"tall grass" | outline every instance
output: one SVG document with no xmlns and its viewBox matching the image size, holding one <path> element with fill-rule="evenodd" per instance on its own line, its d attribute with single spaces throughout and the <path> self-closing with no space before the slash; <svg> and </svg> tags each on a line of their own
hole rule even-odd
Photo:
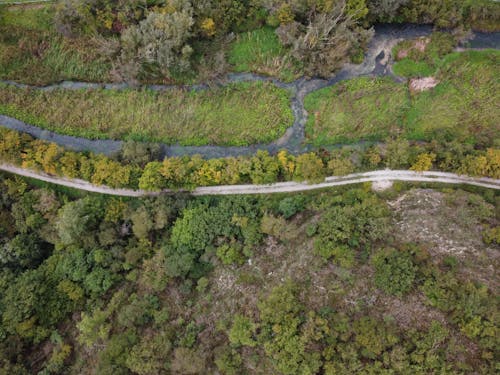
<svg viewBox="0 0 500 375">
<path fill-rule="evenodd" d="M 12 116 L 41 127 L 65 134 L 93 138 L 127 139 L 196 145 L 214 144 L 223 145 L 247 145 L 262 142 L 270 142 L 280 137 L 293 122 L 293 117 L 289 104 L 289 93 L 269 83 L 235 84 L 227 87 L 199 92 L 192 92 L 176 89 L 159 93 L 146 90 L 126 90 L 122 91 L 104 90 L 80 90 L 76 91 L 60 89 L 48 92 L 0 86 L 0 113 Z"/>
<path fill-rule="evenodd" d="M 323 89 L 308 95 L 305 99 L 305 107 L 309 114 L 306 129 L 306 135 L 311 142 L 318 146 L 327 144 L 346 143 L 351 143 L 363 140 L 378 140 L 401 131 L 403 115 L 409 104 L 409 100 L 404 87 L 393 82 L 389 79 L 375 79 L 362 77 L 350 80 L 339 84 L 333 87 Z"/>
</svg>

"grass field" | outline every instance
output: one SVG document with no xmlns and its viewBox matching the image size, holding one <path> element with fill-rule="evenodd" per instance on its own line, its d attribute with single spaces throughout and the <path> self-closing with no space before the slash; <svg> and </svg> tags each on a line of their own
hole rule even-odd
<svg viewBox="0 0 500 375">
<path fill-rule="evenodd" d="M 48 92 L 4 86 L 0 86 L 0 113 L 12 116 L 34 125 L 65 134 L 95 139 L 127 139 L 162 142 L 171 144 L 179 142 L 184 145 L 245 145 L 263 142 L 270 142 L 280 137 L 293 122 L 293 117 L 289 104 L 289 93 L 269 83 L 258 83 L 243 83 L 201 92 L 190 92 L 182 90 L 169 90 L 159 93 L 149 91 L 127 90 L 123 91 L 103 90 L 82 90 L 76 91 L 60 89 Z"/>
<path fill-rule="evenodd" d="M 500 141 L 500 123 L 498 119 L 500 96 L 500 52 L 492 50 L 449 54 L 436 63 L 437 68 L 433 71 L 425 71 L 426 75 L 433 75 L 441 82 L 433 89 L 419 93 L 409 93 L 407 85 L 394 83 L 388 80 L 365 78 L 354 79 L 313 93 L 306 97 L 305 106 L 310 115 L 306 129 L 306 134 L 310 142 L 317 146 L 339 143 L 350 143 L 362 140 L 382 140 L 389 135 L 400 134 L 410 140 L 454 140 L 476 144 L 481 147 L 498 145 Z"/>
<path fill-rule="evenodd" d="M 404 86 L 399 85 L 388 79 L 357 78 L 309 94 L 305 100 L 305 106 L 309 114 L 306 130 L 307 138 L 316 146 L 327 144 L 346 143 L 352 143 L 362 140 L 377 140 L 401 131 L 402 119 L 405 111 L 409 104 L 409 99 Z"/>
<path fill-rule="evenodd" d="M 56 33 L 52 25 L 53 9 L 51 5 L 33 7 L 8 7 L 2 11 L 3 16 L 0 22 L 0 79 L 15 80 L 21 82 L 33 84 L 45 84 L 56 81 L 67 80 L 98 81 L 109 81 L 110 64 L 99 55 L 97 42 L 89 38 L 66 39 Z"/>
</svg>

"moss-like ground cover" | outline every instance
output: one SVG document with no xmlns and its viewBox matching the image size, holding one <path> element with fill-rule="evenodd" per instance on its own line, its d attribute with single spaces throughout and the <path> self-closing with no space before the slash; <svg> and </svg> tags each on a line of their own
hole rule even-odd
<svg viewBox="0 0 500 375">
<path fill-rule="evenodd" d="M 45 91 L 15 88 L 10 86 L 0 86 L 0 113 L 12 116 L 38 126 L 64 134 L 96 139 L 110 138 L 165 142 L 170 144 L 179 142 L 184 145 L 245 145 L 263 142 L 270 142 L 280 137 L 293 122 L 293 117 L 289 104 L 289 95 L 287 91 L 279 88 L 270 83 L 237 83 L 226 87 L 197 92 L 191 92 L 178 89 L 161 92 L 152 92 L 148 90 L 126 90 L 122 91 L 108 90 L 63 90 Z"/>
<path fill-rule="evenodd" d="M 309 117 L 306 129 L 306 134 L 312 144 L 319 145 L 355 142 L 361 140 L 382 140 L 389 135 L 401 135 L 411 140 L 436 140 L 468 142 L 482 147 L 498 145 L 500 137 L 500 127 L 498 119 L 500 83 L 500 52 L 493 50 L 451 53 L 435 63 L 437 67 L 432 73 L 440 82 L 435 88 L 419 93 L 415 92 L 410 94 L 407 85 L 395 83 L 387 79 L 358 78 L 312 93 L 306 97 L 305 104 Z"/>
</svg>

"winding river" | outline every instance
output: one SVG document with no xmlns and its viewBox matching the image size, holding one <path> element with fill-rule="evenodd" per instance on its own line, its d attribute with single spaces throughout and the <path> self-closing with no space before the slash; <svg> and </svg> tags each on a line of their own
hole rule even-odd
<svg viewBox="0 0 500 375">
<path fill-rule="evenodd" d="M 404 24 L 406 25 L 379 25 L 375 27 L 375 33 L 365 54 L 364 61 L 360 64 L 347 64 L 333 77 L 329 79 L 308 79 L 302 78 L 290 83 L 285 83 L 273 78 L 249 73 L 229 74 L 218 84 L 222 85 L 239 82 L 269 81 L 291 92 L 291 107 L 294 118 L 293 125 L 287 129 L 284 135 L 277 140 L 269 144 L 259 144 L 248 146 L 187 146 L 162 144 L 163 156 L 200 155 L 206 158 L 215 158 L 253 154 L 258 150 L 266 150 L 272 153 L 285 149 L 294 154 L 305 152 L 312 147 L 304 143 L 305 137 L 305 126 L 307 119 L 307 113 L 304 107 L 304 99 L 307 94 L 325 87 L 333 86 L 339 82 L 356 77 L 367 76 L 389 76 L 399 82 L 405 82 L 400 77 L 396 77 L 392 72 L 392 63 L 391 50 L 400 41 L 428 35 L 432 32 L 432 26 Z M 115 140 L 94 140 L 78 137 L 63 135 L 28 124 L 8 116 L 0 115 L 0 126 L 27 133 L 37 138 L 53 142 L 66 148 L 78 151 L 88 151 L 109 155 L 117 153 L 123 145 L 123 141 Z M 1 82 L 19 87 L 28 87 L 41 90 L 52 90 L 57 88 L 72 89 L 98 88 L 114 90 L 129 88 L 127 84 L 72 82 L 67 81 L 43 87 L 31 86 L 10 81 Z M 500 33 L 474 33 L 467 44 L 460 46 L 457 50 L 491 48 L 500 49 Z M 162 85 L 150 85 L 146 87 L 155 91 L 169 90 L 180 86 Z M 204 90 L 210 88 L 205 83 L 191 86 L 182 86 L 188 90 Z"/>
</svg>

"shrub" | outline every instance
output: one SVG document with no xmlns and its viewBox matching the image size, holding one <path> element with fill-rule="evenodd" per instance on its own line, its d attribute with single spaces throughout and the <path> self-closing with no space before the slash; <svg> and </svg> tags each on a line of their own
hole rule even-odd
<svg viewBox="0 0 500 375">
<path fill-rule="evenodd" d="M 310 76 L 328 77 L 339 68 L 348 60 L 350 55 L 355 54 L 368 42 L 374 31 L 363 29 L 357 25 L 357 18 L 361 15 L 357 10 L 351 9 L 351 15 L 348 7 L 345 11 L 344 2 L 339 2 L 328 12 L 316 14 L 310 21 L 306 28 L 296 23 L 290 23 L 280 26 L 278 33 L 283 44 L 292 44 L 293 48 L 292 54 L 296 60 L 301 61 L 304 65 L 305 73 Z"/>
<path fill-rule="evenodd" d="M 223 264 L 228 265 L 234 264 L 238 265 L 242 265 L 245 261 L 245 257 L 242 253 L 242 246 L 238 244 L 225 244 L 217 248 L 216 254 Z"/>
<path fill-rule="evenodd" d="M 177 11 L 170 14 L 150 13 L 146 19 L 140 22 L 139 26 L 133 26 L 124 31 L 121 37 L 122 50 L 121 55 L 121 60 L 125 67 L 121 70 L 124 78 L 130 80 L 152 73 L 158 76 L 170 77 L 173 71 L 186 71 L 190 65 L 190 59 L 193 49 L 187 42 L 190 36 L 194 22 L 190 9 Z"/>
</svg>

